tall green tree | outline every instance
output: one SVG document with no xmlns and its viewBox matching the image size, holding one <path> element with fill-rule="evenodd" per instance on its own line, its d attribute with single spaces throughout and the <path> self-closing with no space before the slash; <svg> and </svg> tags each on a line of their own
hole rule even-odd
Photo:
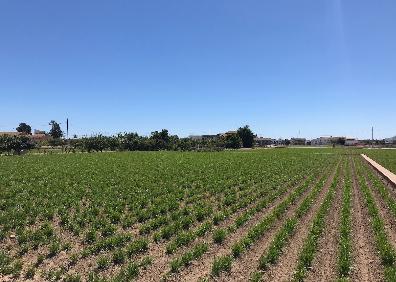
<svg viewBox="0 0 396 282">
<path fill-rule="evenodd" d="M 231 134 L 224 137 L 224 140 L 223 140 L 225 148 L 234 149 L 238 149 L 240 148 L 242 144 L 242 140 L 239 136 L 238 134 Z"/>
<path fill-rule="evenodd" d="M 51 131 L 50 129 L 49 133 L 54 139 L 58 139 L 62 137 L 63 136 L 63 132 L 60 127 L 60 126 L 56 121 L 52 120 L 51 121 L 49 124 L 51 127 Z"/>
<path fill-rule="evenodd" d="M 249 148 L 253 147 L 254 139 L 254 134 L 251 130 L 248 125 L 243 126 L 245 127 L 240 127 L 237 132 L 238 135 L 242 141 L 242 146 L 245 148 Z"/>
<path fill-rule="evenodd" d="M 25 134 L 29 134 L 30 136 L 31 132 L 31 126 L 27 125 L 29 124 L 24 123 L 20 123 L 18 127 L 16 128 L 17 132 L 23 133 Z"/>
</svg>

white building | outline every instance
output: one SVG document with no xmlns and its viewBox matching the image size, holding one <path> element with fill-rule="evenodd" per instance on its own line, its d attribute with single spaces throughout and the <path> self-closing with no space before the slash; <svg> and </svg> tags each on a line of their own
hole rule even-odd
<svg viewBox="0 0 396 282">
<path fill-rule="evenodd" d="M 386 138 L 385 140 L 385 144 L 396 144 L 396 136 L 390 138 Z"/>
<path fill-rule="evenodd" d="M 359 142 L 356 138 L 346 137 L 345 140 L 345 146 L 356 146 Z"/>
<path fill-rule="evenodd" d="M 311 140 L 311 145 L 314 146 L 318 146 L 327 145 L 331 144 L 332 136 L 324 136 L 314 139 Z"/>
</svg>

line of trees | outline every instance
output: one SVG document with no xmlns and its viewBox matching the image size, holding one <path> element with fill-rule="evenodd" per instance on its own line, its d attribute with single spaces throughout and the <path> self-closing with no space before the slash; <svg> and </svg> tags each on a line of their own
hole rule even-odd
<svg viewBox="0 0 396 282">
<path fill-rule="evenodd" d="M 12 153 L 20 155 L 23 151 L 29 150 L 35 148 L 36 144 L 32 141 L 32 139 L 27 136 L 12 136 L 0 135 L 0 153 L 6 153 L 10 154 Z"/>
<path fill-rule="evenodd" d="M 185 151 L 197 150 L 202 151 L 216 151 L 226 149 L 237 149 L 243 147 L 249 148 L 253 147 L 254 135 L 249 126 L 240 127 L 235 134 L 227 134 L 214 139 L 204 140 L 193 140 L 189 138 L 180 138 L 176 135 L 170 135 L 168 130 L 154 131 L 148 136 L 141 136 L 136 133 L 122 133 L 112 136 L 105 136 L 100 134 L 95 136 L 70 139 L 61 139 L 63 133 L 59 124 L 52 120 L 49 124 L 51 127 L 49 134 L 52 138 L 47 144 L 54 146 L 61 146 L 65 147 L 67 151 L 79 150 L 89 152 L 100 152 L 108 150 L 115 151 L 155 151 L 162 150 Z M 23 135 L 15 136 L 0 136 L 0 153 L 12 153 L 19 154 L 24 151 L 37 147 L 39 148 L 41 144 L 35 144 L 29 136 L 31 133 L 31 127 L 25 123 L 21 123 L 17 129 L 18 132 L 24 133 Z"/>
</svg>

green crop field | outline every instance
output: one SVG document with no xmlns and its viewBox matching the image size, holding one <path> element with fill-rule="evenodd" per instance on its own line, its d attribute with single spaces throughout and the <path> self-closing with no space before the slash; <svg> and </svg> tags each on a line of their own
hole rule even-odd
<svg viewBox="0 0 396 282">
<path fill-rule="evenodd" d="M 304 280 L 311 281 L 318 272 L 324 280 L 347 279 L 361 281 L 363 275 L 389 281 L 395 278 L 395 244 L 391 240 L 396 231 L 385 227 L 396 215 L 395 194 L 359 156 L 360 150 L 329 149 L 282 149 L 212 152 L 142 152 L 8 156 L 0 156 L 0 280 L 63 281 L 202 281 L 216 279 L 227 281 L 251 280 L 255 281 Z M 377 158 L 388 160 L 384 164 L 394 169 L 395 161 L 385 152 Z M 361 273 L 360 269 L 366 267 L 364 259 L 371 260 L 379 266 Z M 357 252 L 356 243 L 362 248 L 362 241 L 366 253 Z M 365 221 L 356 228 L 353 223 L 360 220 Z"/>
<path fill-rule="evenodd" d="M 377 149 L 375 150 L 364 150 L 363 153 L 391 171 L 396 174 L 396 150 L 392 149 Z"/>
</svg>

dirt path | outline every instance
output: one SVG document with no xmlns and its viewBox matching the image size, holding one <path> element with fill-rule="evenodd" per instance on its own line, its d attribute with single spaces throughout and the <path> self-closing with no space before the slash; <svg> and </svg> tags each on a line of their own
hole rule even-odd
<svg viewBox="0 0 396 282">
<path fill-rule="evenodd" d="M 293 236 L 288 244 L 284 250 L 284 254 L 280 258 L 277 264 L 269 268 L 264 274 L 262 278 L 263 281 L 290 281 L 292 278 L 294 269 L 296 268 L 298 261 L 298 256 L 301 249 L 309 232 L 309 227 L 315 215 L 319 209 L 330 187 L 335 175 L 336 171 L 334 170 L 330 177 L 326 181 L 325 185 L 316 199 L 313 203 L 311 208 L 308 212 L 300 221 L 297 227 Z M 258 265 L 257 258 L 254 264 L 255 269 L 257 269 L 257 263 Z M 262 254 L 264 252 L 265 248 L 263 248 L 261 252 Z"/>
<path fill-rule="evenodd" d="M 337 272 L 337 264 L 339 244 L 340 229 L 342 202 L 343 188 L 345 184 L 345 178 L 340 178 L 342 179 L 339 183 L 333 203 L 326 218 L 325 230 L 322 237 L 319 241 L 318 250 L 316 255 L 312 263 L 312 267 L 307 276 L 306 281 L 314 282 L 317 281 L 336 281 L 338 273 Z"/>
<path fill-rule="evenodd" d="M 246 235 L 248 231 L 264 217 L 269 214 L 272 210 L 288 196 L 293 191 L 289 191 L 286 196 L 276 200 L 270 207 L 254 216 L 254 218 L 236 232 L 230 235 L 226 240 L 221 246 L 216 246 L 212 249 L 204 256 L 202 260 L 194 262 L 189 268 L 185 269 L 176 277 L 174 277 L 173 281 L 196 281 L 200 278 L 209 276 L 214 258 L 220 255 L 226 255 L 230 253 L 231 248 L 233 244 Z M 312 188 L 319 180 L 321 176 L 318 176 L 315 180 L 297 201 L 297 202 L 302 201 Z M 252 256 L 252 248 L 247 253 Z M 261 244 L 261 240 L 258 242 L 256 242 L 255 246 Z M 284 221 L 279 220 L 277 224 L 280 224 Z M 268 231 L 268 234 L 271 233 L 274 228 Z M 296 203 L 289 208 L 292 210 Z M 267 235 L 264 235 L 265 238 Z"/>
<path fill-rule="evenodd" d="M 371 226 L 368 220 L 369 216 L 364 200 L 357 181 L 355 168 L 352 164 L 352 183 L 353 187 L 352 196 L 352 244 L 352 254 L 353 264 L 351 274 L 350 276 L 353 281 L 382 281 L 383 273 L 383 268 L 380 261 L 380 258 L 376 255 L 377 251 L 374 245 L 375 240 Z"/>
<path fill-rule="evenodd" d="M 198 261 L 194 261 L 191 266 L 183 270 L 177 277 L 194 271 L 189 269 L 198 268 L 210 265 L 208 260 L 213 259 L 219 252 L 223 252 L 231 247 L 234 242 L 232 238 L 236 238 L 245 232 L 259 220 L 263 216 L 268 213 L 289 195 L 299 186 L 303 184 L 307 179 L 306 177 L 295 184 L 290 184 L 288 191 L 268 205 L 268 207 L 259 212 L 255 215 L 244 225 L 228 236 L 222 245 L 217 245 L 212 242 L 212 232 L 208 232 L 203 238 L 196 239 L 193 244 L 181 248 L 171 255 L 166 255 L 166 244 L 160 244 L 154 245 L 150 251 L 149 255 L 154 259 L 154 263 L 149 267 L 140 273 L 137 281 L 159 281 L 164 274 L 170 270 L 169 266 L 171 261 L 182 254 L 191 249 L 192 246 L 202 242 L 206 242 L 210 244 L 208 252 Z M 258 200 L 255 203 L 234 214 L 220 224 L 215 228 L 226 228 L 234 223 L 235 219 L 248 209 L 258 203 Z M 175 277 L 171 277 L 167 280 L 172 280 L 181 281 Z"/>
</svg>

